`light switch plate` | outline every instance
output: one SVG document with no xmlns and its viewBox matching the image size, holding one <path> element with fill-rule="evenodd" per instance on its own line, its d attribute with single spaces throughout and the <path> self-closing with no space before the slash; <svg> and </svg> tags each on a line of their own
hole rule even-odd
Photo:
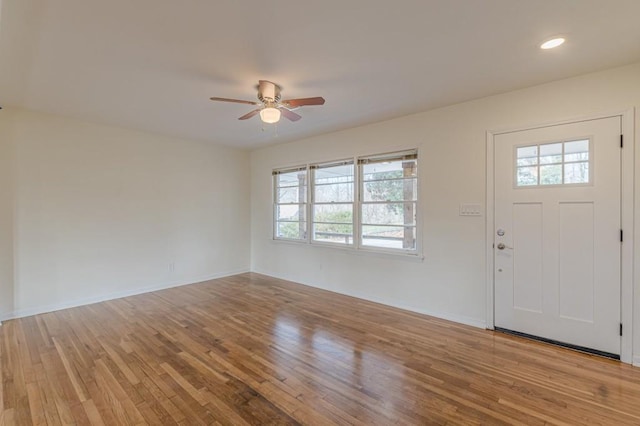
<svg viewBox="0 0 640 426">
<path fill-rule="evenodd" d="M 460 204 L 459 211 L 459 215 L 462 216 L 482 216 L 481 205 L 479 204 L 474 204 L 466 203 L 464 204 Z"/>
</svg>

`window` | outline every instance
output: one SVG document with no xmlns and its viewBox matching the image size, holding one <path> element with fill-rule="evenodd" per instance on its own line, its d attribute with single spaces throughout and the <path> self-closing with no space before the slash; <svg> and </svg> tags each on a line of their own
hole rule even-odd
<svg viewBox="0 0 640 426">
<path fill-rule="evenodd" d="M 353 159 L 321 163 L 273 171 L 274 199 L 274 238 L 315 243 L 331 244 L 358 249 L 378 250 L 416 254 L 418 250 L 417 206 L 418 200 L 417 165 L 418 158 L 416 149 L 388 154 L 365 156 Z"/>
<path fill-rule="evenodd" d="M 526 187 L 546 185 L 586 184 L 590 182 L 590 143 L 588 139 L 535 145 L 520 147 L 516 148 L 516 187 Z"/>
<path fill-rule="evenodd" d="M 360 242 L 362 246 L 377 247 L 408 250 L 416 250 L 417 173 L 417 152 L 409 152 L 382 156 L 368 157 L 359 159 L 361 190 L 360 210 L 361 224 Z"/>
<path fill-rule="evenodd" d="M 307 233 L 307 223 L 306 219 L 307 209 L 307 166 L 283 170 L 277 170 L 273 172 L 274 190 L 274 215 L 275 221 L 274 234 L 276 238 L 299 240 L 305 240 Z"/>
<path fill-rule="evenodd" d="M 312 204 L 313 230 L 312 234 L 313 240 L 351 245 L 353 241 L 354 217 L 353 213 L 354 193 L 354 168 L 353 161 L 346 161 L 342 162 L 314 165 L 310 167 L 313 174 L 313 198 Z"/>
</svg>

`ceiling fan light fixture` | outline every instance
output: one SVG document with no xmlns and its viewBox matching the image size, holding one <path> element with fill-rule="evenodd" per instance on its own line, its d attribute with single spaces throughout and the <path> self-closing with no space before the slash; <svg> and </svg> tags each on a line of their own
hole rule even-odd
<svg viewBox="0 0 640 426">
<path fill-rule="evenodd" d="M 276 123 L 280 120 L 281 115 L 281 111 L 279 109 L 272 107 L 267 107 L 260 110 L 260 116 L 261 120 L 265 123 L 271 124 Z"/>
</svg>

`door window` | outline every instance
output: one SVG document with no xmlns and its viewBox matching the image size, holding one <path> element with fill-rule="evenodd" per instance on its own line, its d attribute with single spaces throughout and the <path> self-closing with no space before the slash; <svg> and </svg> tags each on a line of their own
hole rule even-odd
<svg viewBox="0 0 640 426">
<path fill-rule="evenodd" d="M 590 184 L 590 173 L 590 139 L 581 139 L 579 140 L 516 147 L 515 182 L 517 187 L 532 187 L 548 185 Z"/>
</svg>

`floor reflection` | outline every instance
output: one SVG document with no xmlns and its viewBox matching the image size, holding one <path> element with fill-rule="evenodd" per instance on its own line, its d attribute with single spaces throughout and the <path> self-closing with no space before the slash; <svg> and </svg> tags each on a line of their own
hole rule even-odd
<svg viewBox="0 0 640 426">
<path fill-rule="evenodd" d="M 348 416 L 352 416 L 361 421 L 372 418 L 371 406 L 376 406 L 377 416 L 391 413 L 397 409 L 398 402 L 403 401 L 405 389 L 403 385 L 405 367 L 402 364 L 380 350 L 366 344 L 367 339 L 378 345 L 381 344 L 373 334 L 359 332 L 361 338 L 356 341 L 345 337 L 341 332 L 353 333 L 354 329 L 341 323 L 325 319 L 294 318 L 286 314 L 280 314 L 275 319 L 272 330 L 273 334 L 271 349 L 272 362 L 278 367 L 278 372 L 288 381 L 296 384 L 297 398 L 316 405 L 328 404 L 348 407 Z M 359 392 L 355 394 L 351 392 L 346 393 L 333 383 L 333 379 Z"/>
</svg>

